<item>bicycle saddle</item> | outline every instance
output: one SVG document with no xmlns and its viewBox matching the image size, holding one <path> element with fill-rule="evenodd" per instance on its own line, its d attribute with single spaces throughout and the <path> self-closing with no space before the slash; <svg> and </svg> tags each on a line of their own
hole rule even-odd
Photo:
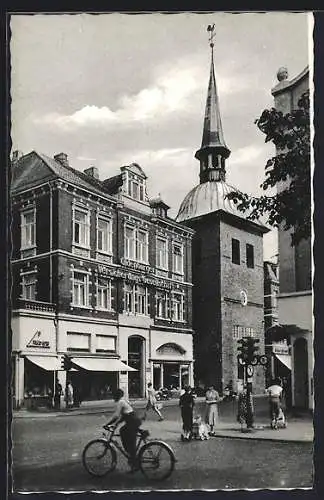
<svg viewBox="0 0 324 500">
<path fill-rule="evenodd" d="M 149 432 L 148 430 L 140 429 L 139 428 L 138 433 L 144 438 L 145 438 L 149 436 Z"/>
</svg>

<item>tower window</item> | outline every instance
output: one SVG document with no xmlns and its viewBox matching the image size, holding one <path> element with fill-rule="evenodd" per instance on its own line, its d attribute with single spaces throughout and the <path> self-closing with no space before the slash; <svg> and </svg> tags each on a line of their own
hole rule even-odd
<svg viewBox="0 0 324 500">
<path fill-rule="evenodd" d="M 250 268 L 254 268 L 254 249 L 253 245 L 249 244 L 246 244 L 246 253 L 247 267 Z"/>
<path fill-rule="evenodd" d="M 239 265 L 240 263 L 240 241 L 236 239 L 232 238 L 232 262 Z"/>
</svg>

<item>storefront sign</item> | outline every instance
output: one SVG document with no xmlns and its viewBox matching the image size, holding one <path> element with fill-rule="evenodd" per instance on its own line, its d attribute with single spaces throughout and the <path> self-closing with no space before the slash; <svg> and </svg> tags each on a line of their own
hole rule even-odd
<svg viewBox="0 0 324 500">
<path fill-rule="evenodd" d="M 107 276 L 113 278 L 122 279 L 140 284 L 150 285 L 154 286 L 158 288 L 162 288 L 171 289 L 173 284 L 169 282 L 162 279 L 157 278 L 143 275 L 138 275 L 124 269 L 117 268 L 109 268 L 105 266 L 98 265 L 98 274 Z"/>
<path fill-rule="evenodd" d="M 273 344 L 272 347 L 272 352 L 275 354 L 289 354 L 289 346 L 285 344 Z"/>
<path fill-rule="evenodd" d="M 50 348 L 50 344 L 49 341 L 44 340 L 40 340 L 41 332 L 42 331 L 37 330 L 34 335 L 31 339 L 27 344 L 26 347 L 48 348 Z"/>
</svg>

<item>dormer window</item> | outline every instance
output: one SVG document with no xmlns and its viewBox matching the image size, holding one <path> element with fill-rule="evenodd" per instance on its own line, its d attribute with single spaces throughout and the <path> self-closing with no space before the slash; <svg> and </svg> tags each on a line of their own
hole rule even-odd
<svg viewBox="0 0 324 500">
<path fill-rule="evenodd" d="M 127 194 L 134 199 L 141 201 L 145 201 L 145 179 L 141 178 L 135 174 L 130 172 L 127 172 L 128 177 L 127 184 Z"/>
</svg>

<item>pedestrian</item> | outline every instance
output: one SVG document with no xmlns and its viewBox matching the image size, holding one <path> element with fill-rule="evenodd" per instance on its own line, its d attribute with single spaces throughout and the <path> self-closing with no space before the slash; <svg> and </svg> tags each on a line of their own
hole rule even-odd
<svg viewBox="0 0 324 500">
<path fill-rule="evenodd" d="M 73 387 L 70 381 L 68 381 L 66 388 L 65 395 L 66 407 L 69 408 L 73 406 L 74 399 L 73 398 Z"/>
<path fill-rule="evenodd" d="M 269 407 L 271 428 L 277 429 L 277 420 L 279 416 L 279 412 L 281 407 L 281 398 L 283 389 L 279 378 L 275 378 L 272 382 L 271 386 L 265 389 L 269 396 Z"/>
<path fill-rule="evenodd" d="M 208 389 L 205 396 L 206 404 L 206 422 L 209 426 L 209 433 L 211 437 L 215 435 L 214 429 L 218 422 L 219 417 L 218 414 L 218 404 L 222 398 L 221 398 L 213 385 L 211 385 Z"/>
<path fill-rule="evenodd" d="M 76 385 L 73 390 L 73 406 L 76 407 L 80 407 L 81 403 L 81 394 L 79 386 Z"/>
<path fill-rule="evenodd" d="M 124 397 L 124 393 L 122 389 L 117 389 L 113 395 L 114 401 L 117 402 L 115 412 L 105 427 L 115 423 L 117 424 L 122 422 L 126 423 L 120 428 L 120 435 L 123 446 L 129 457 L 129 463 L 131 467 L 131 471 L 137 470 L 138 466 L 136 459 L 136 438 L 138 430 L 141 425 L 141 421 L 134 411 L 128 400 Z"/>
<path fill-rule="evenodd" d="M 58 381 L 57 379 L 56 381 L 55 387 L 54 402 L 54 408 L 58 410 L 60 409 L 61 405 L 62 386 Z"/>
<path fill-rule="evenodd" d="M 253 415 L 254 413 L 252 392 L 247 390 L 246 386 L 239 392 L 238 399 L 238 410 L 237 419 L 241 426 L 241 430 L 243 433 L 243 426 L 244 422 L 247 426 L 247 429 L 252 429 L 253 427 L 254 419 Z"/>
<path fill-rule="evenodd" d="M 145 408 L 143 419 L 144 421 L 146 418 L 148 409 L 152 409 L 159 417 L 159 421 L 163 421 L 164 419 L 158 407 L 158 403 L 156 397 L 156 392 L 153 387 L 151 382 L 149 383 L 148 384 L 147 393 L 148 399 L 147 404 Z"/>
<path fill-rule="evenodd" d="M 183 434 L 182 436 L 184 440 L 190 440 L 192 432 L 193 419 L 193 415 L 194 399 L 190 386 L 186 386 L 184 390 L 185 391 L 180 397 L 179 401 L 179 405 L 181 409 L 181 413 L 183 425 Z"/>
</svg>

